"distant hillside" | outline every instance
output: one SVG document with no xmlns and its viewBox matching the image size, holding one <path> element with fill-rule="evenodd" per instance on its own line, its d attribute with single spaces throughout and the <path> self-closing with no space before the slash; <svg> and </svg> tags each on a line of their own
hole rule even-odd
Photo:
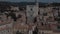
<svg viewBox="0 0 60 34">
<path fill-rule="evenodd" d="M 17 6 L 24 5 L 22 6 L 31 5 L 35 5 L 35 2 L 16 2 L 18 3 L 14 2 L 0 2 L 0 5 L 12 5 Z M 39 2 L 39 4 L 43 5 L 47 3 L 43 3 Z"/>
<path fill-rule="evenodd" d="M 52 3 L 49 5 L 56 6 L 60 6 L 60 3 Z"/>
<path fill-rule="evenodd" d="M 22 6 L 31 5 L 35 5 L 35 2 L 16 2 L 18 3 L 14 2 L 1 2 L 0 0 L 0 6 Z M 41 7 L 46 6 L 50 5 L 49 6 L 51 5 L 52 6 L 60 6 L 60 3 L 45 3 L 39 2 L 39 6 L 43 6 Z"/>
</svg>

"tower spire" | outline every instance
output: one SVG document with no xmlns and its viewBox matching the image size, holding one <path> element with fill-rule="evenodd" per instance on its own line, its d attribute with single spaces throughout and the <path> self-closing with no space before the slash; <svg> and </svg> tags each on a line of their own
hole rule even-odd
<svg viewBox="0 0 60 34">
<path fill-rule="evenodd" d="M 35 0 L 36 5 L 38 5 L 38 0 Z"/>
<path fill-rule="evenodd" d="M 39 0 L 35 0 L 36 4 L 38 1 Z"/>
</svg>

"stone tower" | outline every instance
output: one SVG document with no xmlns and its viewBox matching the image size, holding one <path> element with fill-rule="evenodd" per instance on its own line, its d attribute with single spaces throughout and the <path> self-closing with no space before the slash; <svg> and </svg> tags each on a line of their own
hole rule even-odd
<svg viewBox="0 0 60 34">
<path fill-rule="evenodd" d="M 31 5 L 27 5 L 26 8 L 27 20 L 27 22 L 31 22 L 31 24 L 34 20 L 34 19 L 38 14 L 38 7 L 39 9 L 37 0 L 35 0 L 35 4 Z"/>
<path fill-rule="evenodd" d="M 38 0 L 35 0 L 36 6 L 38 6 L 39 5 Z"/>
</svg>

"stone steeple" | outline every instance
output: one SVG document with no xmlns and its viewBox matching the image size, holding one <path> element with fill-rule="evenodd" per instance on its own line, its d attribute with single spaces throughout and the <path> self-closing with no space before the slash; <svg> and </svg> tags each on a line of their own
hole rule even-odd
<svg viewBox="0 0 60 34">
<path fill-rule="evenodd" d="M 36 5 L 38 6 L 38 0 L 35 0 Z"/>
</svg>

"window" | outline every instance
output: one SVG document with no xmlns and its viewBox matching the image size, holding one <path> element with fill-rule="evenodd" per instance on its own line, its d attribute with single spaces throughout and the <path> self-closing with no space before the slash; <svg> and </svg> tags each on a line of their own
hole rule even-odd
<svg viewBox="0 0 60 34">
<path fill-rule="evenodd" d="M 19 8 L 20 11 L 23 11 L 23 8 Z"/>
<path fill-rule="evenodd" d="M 1 16 L 0 18 L 1 20 Z"/>
<path fill-rule="evenodd" d="M 60 26 L 57 26 L 58 29 L 60 29 Z"/>
<path fill-rule="evenodd" d="M 16 31 L 16 34 L 22 34 L 22 32 Z"/>
<path fill-rule="evenodd" d="M 54 8 L 52 9 L 59 10 L 59 8 L 58 8 Z"/>
<path fill-rule="evenodd" d="M 41 12 L 38 12 L 38 16 L 40 13 Z"/>
<path fill-rule="evenodd" d="M 22 16 L 23 15 L 18 15 L 18 18 L 21 18 Z"/>
<path fill-rule="evenodd" d="M 41 25 L 43 26 L 44 25 L 42 21 Z"/>
<path fill-rule="evenodd" d="M 60 18 L 54 18 L 54 20 L 59 21 L 60 21 Z"/>
<path fill-rule="evenodd" d="M 52 18 L 50 15 L 49 18 Z"/>
<path fill-rule="evenodd" d="M 9 33 L 9 30 L 8 31 Z"/>
<path fill-rule="evenodd" d="M 1 16 L 0 19 L 1 20 L 2 20 Z"/>
<path fill-rule="evenodd" d="M 35 16 L 34 21 L 34 23 L 37 22 L 37 18 Z"/>
<path fill-rule="evenodd" d="M 60 23 L 60 21 L 57 22 Z"/>
<path fill-rule="evenodd" d="M 59 18 L 60 16 L 60 11 L 58 14 Z"/>
<path fill-rule="evenodd" d="M 31 12 L 33 10 L 31 7 Z"/>
<path fill-rule="evenodd" d="M 47 13 L 43 13 L 43 16 L 47 16 Z"/>
</svg>

